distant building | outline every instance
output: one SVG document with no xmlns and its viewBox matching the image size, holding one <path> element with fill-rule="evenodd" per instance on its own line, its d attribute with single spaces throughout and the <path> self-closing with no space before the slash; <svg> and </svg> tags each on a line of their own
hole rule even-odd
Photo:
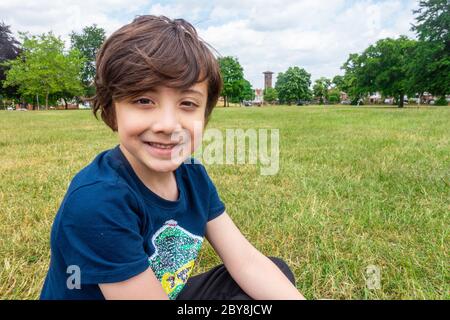
<svg viewBox="0 0 450 320">
<path fill-rule="evenodd" d="M 378 92 L 374 92 L 376 93 L 370 94 L 368 100 L 369 98 L 369 103 L 371 104 L 375 104 L 382 103 L 382 97 L 380 93 Z"/>
<path fill-rule="evenodd" d="M 349 100 L 349 97 L 347 93 L 343 91 L 340 91 L 340 101 L 345 101 Z"/>
<path fill-rule="evenodd" d="M 264 73 L 263 71 L 264 77 L 264 89 L 271 88 L 272 88 L 272 76 L 273 72 L 269 71 L 265 71 Z"/>
<path fill-rule="evenodd" d="M 430 102 L 436 100 L 434 96 L 430 93 L 426 92 L 419 98 L 421 99 L 421 103 L 428 104 L 430 104 Z"/>
<path fill-rule="evenodd" d="M 79 105 L 75 103 L 68 103 L 67 106 L 67 110 L 72 110 L 79 109 Z M 57 110 L 66 110 L 66 105 L 64 104 L 55 106 L 56 111 Z"/>
<path fill-rule="evenodd" d="M 256 89 L 254 90 L 255 94 L 255 97 L 254 102 L 257 103 L 262 103 L 263 101 L 263 89 Z"/>
<path fill-rule="evenodd" d="M 22 109 L 31 110 L 29 111 L 33 110 L 33 105 L 29 103 L 28 103 L 23 102 L 15 105 L 15 110 L 20 110 L 20 109 L 24 110 Z"/>
</svg>

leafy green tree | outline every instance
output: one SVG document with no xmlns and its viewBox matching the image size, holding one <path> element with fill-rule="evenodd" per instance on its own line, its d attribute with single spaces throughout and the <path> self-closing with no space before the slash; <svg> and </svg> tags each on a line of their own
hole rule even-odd
<svg viewBox="0 0 450 320">
<path fill-rule="evenodd" d="M 295 66 L 293 67 L 289 67 L 287 71 L 283 73 L 281 72 L 278 74 L 276 83 L 275 88 L 277 91 L 280 102 L 289 104 L 294 103 L 300 100 L 310 100 L 312 95 L 310 88 L 311 82 L 311 75 L 302 68 Z"/>
<path fill-rule="evenodd" d="M 371 92 L 380 91 L 383 95 L 396 97 L 400 108 L 403 107 L 405 94 L 414 93 L 410 84 L 408 77 L 408 65 L 413 55 L 414 50 L 416 46 L 416 41 L 403 36 L 401 36 L 397 39 L 388 38 L 377 41 L 376 44 L 370 46 L 360 55 L 351 55 L 349 59 L 343 67 L 349 72 L 348 79 L 352 86 L 354 86 L 353 93 L 359 96 Z"/>
<path fill-rule="evenodd" d="M 18 85 L 20 94 L 28 99 L 36 97 L 36 101 L 39 109 L 39 97 L 45 97 L 45 107 L 48 108 L 49 97 L 56 95 L 69 99 L 83 92 L 80 78 L 81 70 L 84 60 L 79 51 L 75 49 L 71 50 L 67 53 L 64 52 L 64 44 L 62 40 L 50 33 L 31 37 L 24 33 L 20 34 L 23 40 L 22 53 L 14 60 L 7 62 L 9 69 L 6 73 L 6 79 L 3 86 Z"/>
<path fill-rule="evenodd" d="M 319 103 L 322 104 L 326 101 L 328 101 L 328 91 L 330 88 L 331 84 L 331 80 L 324 77 L 315 80 L 315 82 L 313 86 L 313 92 L 315 97 L 319 99 Z"/>
<path fill-rule="evenodd" d="M 412 30 L 417 32 L 419 40 L 431 42 L 445 43 L 447 51 L 450 50 L 450 2 L 447 0 L 423 0 L 419 2 L 419 8 L 412 13 L 419 15 L 416 18 L 417 24 L 412 26 Z"/>
<path fill-rule="evenodd" d="M 408 63 L 407 77 L 408 85 L 412 91 L 422 96 L 423 92 L 428 92 L 434 94 L 440 93 L 446 90 L 440 88 L 442 83 L 448 82 L 447 78 L 449 74 L 444 74 L 439 71 L 446 66 L 441 63 L 443 61 L 435 56 L 439 54 L 438 53 L 435 46 L 431 46 L 423 41 L 418 41 L 412 53 L 412 56 Z"/>
<path fill-rule="evenodd" d="M 269 88 L 271 87 L 264 89 L 263 94 L 263 98 L 265 102 L 271 103 L 275 102 L 278 98 L 278 94 L 276 89 L 274 88 Z"/>
<path fill-rule="evenodd" d="M 333 88 L 328 91 L 328 102 L 332 104 L 336 104 L 340 102 L 340 90 L 337 88 Z"/>
<path fill-rule="evenodd" d="M 96 68 L 95 65 L 97 52 L 105 40 L 105 30 L 98 27 L 95 23 L 94 25 L 85 27 L 80 34 L 73 32 L 70 35 L 71 43 L 71 47 L 77 49 L 81 52 L 82 55 L 85 59 L 82 71 L 82 81 L 86 96 L 91 96 L 95 94 L 95 88 L 93 85 L 93 81 L 95 77 Z"/>
<path fill-rule="evenodd" d="M 370 46 L 363 54 L 363 72 L 366 72 L 365 79 L 367 88 L 372 89 L 369 91 L 379 91 L 383 94 L 393 96 L 397 98 L 398 106 L 403 107 L 405 94 L 415 94 L 408 82 L 408 62 L 410 61 L 416 46 L 416 41 L 409 39 L 403 35 L 397 39 L 390 39 L 390 38 L 379 40 L 374 46 Z"/>
<path fill-rule="evenodd" d="M 220 69 L 221 74 L 223 81 L 223 86 L 222 90 L 221 95 L 224 99 L 224 107 L 229 106 L 230 100 L 239 101 L 240 96 L 241 98 L 245 87 L 245 83 L 244 78 L 243 69 L 238 60 L 239 59 L 229 56 L 218 58 Z"/>
<path fill-rule="evenodd" d="M 350 99 L 352 104 L 357 104 L 360 99 L 367 93 L 371 90 L 363 86 L 362 80 L 363 76 L 359 76 L 362 74 L 361 67 L 361 55 L 354 53 L 349 55 L 349 57 L 346 61 L 341 68 L 345 71 L 341 84 L 341 90 L 347 93 Z"/>
<path fill-rule="evenodd" d="M 9 86 L 3 89 L 2 83 L 6 78 L 6 71 L 8 67 L 5 63 L 12 60 L 16 59 L 20 52 L 20 43 L 13 37 L 9 26 L 8 26 L 2 22 L 0 24 L 0 96 L 3 98 L 9 97 L 10 98 L 18 98 L 18 86 Z"/>
<path fill-rule="evenodd" d="M 244 100 L 254 100 L 255 96 L 255 94 L 251 84 L 248 80 L 244 79 L 243 78 L 243 83 L 242 87 L 243 87 L 239 101 L 240 102 Z"/>
<path fill-rule="evenodd" d="M 419 94 L 426 91 L 436 95 L 444 96 L 445 94 L 450 93 L 450 36 L 449 32 L 450 26 L 450 2 L 447 0 L 428 0 L 419 2 L 419 9 L 412 11 L 419 16 L 416 17 L 417 24 L 412 26 L 412 30 L 416 32 L 419 39 L 420 40 L 415 49 L 413 56 L 409 64 L 409 73 L 410 85 L 416 89 Z"/>
<path fill-rule="evenodd" d="M 445 96 L 443 96 L 441 97 L 435 101 L 435 105 L 438 106 L 446 106 L 448 105 L 448 101 L 446 100 Z"/>
<path fill-rule="evenodd" d="M 332 80 L 332 85 L 333 83 L 334 87 L 341 91 L 343 91 L 344 83 L 344 76 L 338 75 L 336 75 Z"/>
</svg>

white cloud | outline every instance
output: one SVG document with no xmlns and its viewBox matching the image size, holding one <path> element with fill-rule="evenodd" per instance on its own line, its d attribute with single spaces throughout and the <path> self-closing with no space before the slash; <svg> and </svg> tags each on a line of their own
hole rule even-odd
<svg viewBox="0 0 450 320">
<path fill-rule="evenodd" d="M 128 21 L 122 20 L 112 17 L 113 13 L 120 12 L 124 15 L 130 14 L 148 1 L 142 0 L 135 0 L 131 3 L 124 0 L 98 0 L 94 1 L 80 0 L 45 0 L 35 1 L 31 0 L 7 1 L 0 1 L 0 19 L 10 26 L 16 37 L 18 36 L 18 31 L 26 31 L 32 34 L 39 34 L 47 32 L 51 30 L 57 35 L 61 36 L 67 43 L 69 40 L 69 34 L 73 31 L 80 32 L 84 27 L 95 23 L 109 34 Z"/>
<path fill-rule="evenodd" d="M 362 51 L 369 45 L 384 37 L 397 37 L 402 33 L 413 37 L 410 26 L 414 19 L 411 10 L 417 6 L 416 0 L 329 0 L 325 1 L 309 0 L 245 0 L 225 0 L 221 1 L 195 0 L 188 1 L 110 0 L 39 0 L 20 0 L 14 1 L 0 0 L 0 20 L 11 26 L 15 34 L 19 31 L 29 31 L 34 34 L 52 31 L 68 42 L 68 35 L 72 30 L 79 32 L 85 26 L 95 23 L 106 30 L 108 35 L 126 23 L 130 22 L 135 14 L 162 14 L 172 18 L 185 18 L 196 27 L 200 35 L 223 55 L 237 56 L 244 68 L 245 75 L 255 87 L 261 87 L 263 83 L 263 71 L 270 70 L 275 72 L 274 81 L 278 72 L 284 71 L 290 66 L 296 65 L 305 68 L 316 79 L 322 76 L 330 77 L 343 72 L 339 69 L 350 53 Z"/>
<path fill-rule="evenodd" d="M 268 69 L 275 72 L 274 83 L 278 72 L 284 71 L 290 66 L 296 65 L 304 68 L 311 73 L 313 80 L 322 76 L 331 77 L 342 73 L 340 67 L 345 61 L 350 53 L 362 51 L 369 45 L 384 37 L 396 37 L 402 34 L 413 35 L 409 30 L 411 21 L 413 23 L 412 9 L 415 5 L 415 1 L 375 1 L 367 0 L 350 2 L 341 0 L 321 1 L 306 0 L 300 1 L 246 1 L 239 7 L 238 20 L 232 20 L 232 7 L 240 1 L 229 0 L 214 9 L 215 19 L 221 20 L 218 14 L 222 12 L 225 18 L 231 21 L 206 28 L 200 28 L 200 34 L 209 42 L 224 54 L 238 56 L 246 74 L 255 87 L 263 87 L 263 77 L 262 72 Z"/>
</svg>

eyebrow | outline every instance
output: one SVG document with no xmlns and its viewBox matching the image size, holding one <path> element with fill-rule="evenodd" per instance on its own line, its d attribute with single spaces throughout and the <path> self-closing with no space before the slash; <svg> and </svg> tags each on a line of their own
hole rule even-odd
<svg viewBox="0 0 450 320">
<path fill-rule="evenodd" d="M 205 95 L 200 91 L 193 89 L 189 88 L 187 89 L 183 89 L 182 88 L 181 93 L 189 93 L 198 95 L 202 97 Z M 149 89 L 145 91 L 149 93 L 157 93 L 160 91 L 158 90 L 153 89 Z"/>
<path fill-rule="evenodd" d="M 193 89 L 184 89 L 180 91 L 183 93 L 189 93 L 196 94 L 202 96 L 203 96 L 203 93 L 197 90 Z"/>
</svg>

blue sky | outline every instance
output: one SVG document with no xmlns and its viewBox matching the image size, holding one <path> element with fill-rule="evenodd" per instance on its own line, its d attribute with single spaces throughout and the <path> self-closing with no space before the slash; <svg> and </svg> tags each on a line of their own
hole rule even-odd
<svg viewBox="0 0 450 320">
<path fill-rule="evenodd" d="M 131 21 L 136 14 L 163 14 L 171 18 L 184 18 L 196 27 L 201 37 L 215 48 L 223 55 L 231 55 L 237 57 L 244 69 L 245 76 L 252 84 L 254 88 L 261 88 L 263 84 L 263 71 L 270 70 L 276 74 L 284 71 L 290 66 L 298 66 L 306 69 L 312 76 L 313 80 L 323 76 L 332 77 L 337 74 L 342 74 L 340 67 L 345 61 L 350 53 L 360 52 L 379 39 L 387 37 L 397 37 L 402 34 L 415 37 L 410 28 L 415 19 L 411 11 L 418 6 L 416 0 L 277 0 L 234 0 L 212 1 L 201 0 L 179 1 L 119 0 L 17 0 L 13 1 L 0 1 L 0 19 L 10 26 L 15 35 L 20 31 L 28 31 L 34 35 L 52 30 L 68 43 L 68 35 L 73 30 L 79 32 L 85 26 L 95 23 L 106 30 L 108 35 L 121 26 Z"/>
</svg>

